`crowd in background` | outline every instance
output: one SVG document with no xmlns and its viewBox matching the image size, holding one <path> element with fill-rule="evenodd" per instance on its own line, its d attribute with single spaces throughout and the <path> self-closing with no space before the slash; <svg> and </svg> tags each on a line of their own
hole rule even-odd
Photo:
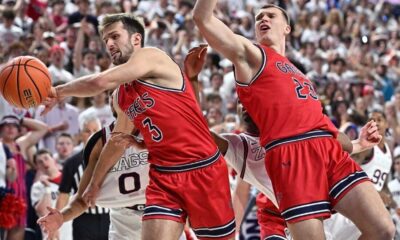
<svg viewBox="0 0 400 240">
<path fill-rule="evenodd" d="M 400 54 L 400 1 L 368 0 L 268 0 L 219 0 L 215 14 L 236 33 L 254 41 L 254 17 L 260 7 L 267 3 L 275 3 L 288 11 L 291 21 L 292 30 L 286 44 L 287 56 L 299 69 L 313 81 L 325 111 L 337 127 L 352 139 L 356 139 L 360 128 L 368 121 L 370 111 L 377 109 L 383 111 L 388 122 L 387 136 L 394 159 L 394 169 L 390 180 L 400 176 Z M 72 81 L 80 76 L 103 71 L 111 67 L 111 61 L 97 28 L 105 13 L 130 12 L 142 18 L 146 30 L 145 45 L 159 48 L 165 51 L 183 68 L 183 60 L 190 49 L 205 42 L 192 20 L 193 0 L 2 0 L 0 7 L 0 65 L 15 57 L 25 55 L 35 56 L 47 65 L 54 85 Z M 40 231 L 34 223 L 37 212 L 32 206 L 31 191 L 35 181 L 48 181 L 39 175 L 44 174 L 38 166 L 36 157 L 39 150 L 47 149 L 59 170 L 63 169 L 66 159 L 81 151 L 87 134 L 100 128 L 91 128 L 87 126 L 95 115 L 103 127 L 114 120 L 108 101 L 108 91 L 92 98 L 73 98 L 62 101 L 48 115 L 40 116 L 41 108 L 27 110 L 15 109 L 0 96 L 0 136 L 16 159 L 13 165 L 18 176 L 16 181 L 26 185 L 26 200 L 30 210 L 27 215 L 29 231 Z M 219 133 L 242 131 L 240 119 L 236 111 L 237 98 L 232 63 L 209 48 L 204 68 L 199 77 L 201 106 L 210 128 Z M 282 66 L 282 71 L 291 71 L 286 66 Z"/>
</svg>

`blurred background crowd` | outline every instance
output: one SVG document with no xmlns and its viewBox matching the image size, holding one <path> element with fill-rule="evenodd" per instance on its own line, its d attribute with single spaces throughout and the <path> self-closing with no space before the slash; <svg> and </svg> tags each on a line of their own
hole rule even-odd
<svg viewBox="0 0 400 240">
<path fill-rule="evenodd" d="M 274 3 L 287 10 L 291 19 L 292 30 L 287 42 L 287 57 L 312 80 L 327 114 L 338 128 L 354 140 L 358 137 L 360 127 L 366 123 L 372 110 L 379 109 L 386 114 L 387 128 L 386 137 L 393 155 L 393 171 L 388 181 L 400 176 L 400 67 L 400 0 L 219 0 L 215 14 L 237 33 L 249 39 L 254 39 L 254 17 L 260 7 L 267 3 Z M 111 67 L 111 61 L 96 27 L 106 13 L 131 12 L 143 18 L 146 30 L 145 45 L 157 47 L 165 51 L 182 67 L 184 58 L 191 48 L 205 42 L 192 20 L 191 13 L 195 0 L 0 0 L 0 65 L 17 56 L 30 55 L 39 58 L 48 66 L 54 85 L 71 81 L 83 75 L 100 72 Z M 28 210 L 14 229 L 7 232 L 16 239 L 24 239 L 23 231 L 26 239 L 40 239 L 40 231 L 35 223 L 36 216 L 43 214 L 38 206 L 44 195 L 35 196 L 35 184 L 39 182 L 46 187 L 50 184 L 48 179 L 57 175 L 71 157 L 79 156 L 86 140 L 93 133 L 114 120 L 108 101 L 109 92 L 105 92 L 92 98 L 71 98 L 61 102 L 47 116 L 40 116 L 41 108 L 27 110 L 15 109 L 0 96 L 0 138 L 14 158 L 7 162 L 7 172 L 0 176 L 13 183 L 25 200 Z M 241 121 L 236 112 L 237 99 L 232 63 L 209 48 L 205 65 L 199 77 L 201 96 L 201 106 L 210 128 L 219 133 L 242 131 Z M 66 203 L 72 187 L 65 189 Z M 0 179 L 0 187 L 4 187 L 5 181 Z M 95 210 L 98 215 L 107 212 Z M 72 172 L 70 176 L 62 176 L 71 178 L 75 176 Z M 397 214 L 396 209 L 392 209 L 393 215 Z"/>
</svg>

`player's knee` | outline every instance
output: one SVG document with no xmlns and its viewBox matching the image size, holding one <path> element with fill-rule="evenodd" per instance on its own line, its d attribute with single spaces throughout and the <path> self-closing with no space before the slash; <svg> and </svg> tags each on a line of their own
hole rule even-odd
<svg viewBox="0 0 400 240">
<path fill-rule="evenodd" d="M 376 238 L 374 239 L 390 240 L 394 238 L 395 232 L 396 231 L 394 223 L 389 219 L 381 221 L 381 224 L 377 225 L 373 231 L 373 235 L 376 235 Z M 368 235 L 370 235 L 369 233 Z"/>
<path fill-rule="evenodd" d="M 396 229 L 394 223 L 390 220 L 385 224 L 384 225 L 381 230 L 380 229 L 381 235 L 380 234 L 379 239 L 387 239 L 389 240 L 394 238 L 395 233 Z"/>
</svg>

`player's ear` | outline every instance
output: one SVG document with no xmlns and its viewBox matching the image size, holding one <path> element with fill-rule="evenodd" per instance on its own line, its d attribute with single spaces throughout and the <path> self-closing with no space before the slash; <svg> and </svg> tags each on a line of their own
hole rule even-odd
<svg viewBox="0 0 400 240">
<path fill-rule="evenodd" d="M 286 35 L 290 34 L 291 30 L 291 27 L 288 23 L 285 28 L 285 35 Z"/>
<path fill-rule="evenodd" d="M 139 46 L 140 48 L 142 40 L 142 35 L 139 33 L 134 33 L 131 35 L 131 39 L 130 39 L 133 46 Z"/>
</svg>

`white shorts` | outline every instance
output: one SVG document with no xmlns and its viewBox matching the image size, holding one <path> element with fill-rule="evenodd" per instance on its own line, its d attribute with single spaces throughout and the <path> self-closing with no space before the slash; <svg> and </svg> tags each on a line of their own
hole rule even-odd
<svg viewBox="0 0 400 240">
<path fill-rule="evenodd" d="M 142 215 L 143 211 L 138 211 L 126 208 L 110 208 L 110 221 L 109 236 L 109 240 L 124 240 L 141 239 L 142 221 Z"/>
<path fill-rule="evenodd" d="M 337 213 L 333 215 L 328 219 L 324 221 L 324 229 L 326 237 L 327 240 L 357 240 L 361 235 L 361 233 L 354 223 L 349 219 L 345 217 L 341 214 Z"/>
</svg>

